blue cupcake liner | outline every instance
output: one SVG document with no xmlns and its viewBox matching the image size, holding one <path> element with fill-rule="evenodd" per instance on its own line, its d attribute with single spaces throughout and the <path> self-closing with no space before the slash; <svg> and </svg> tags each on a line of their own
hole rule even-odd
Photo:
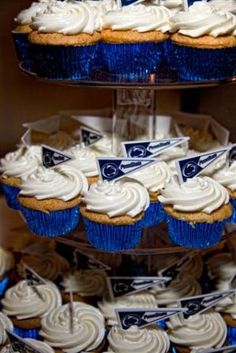
<svg viewBox="0 0 236 353">
<path fill-rule="evenodd" d="M 101 42 L 102 54 L 104 63 L 104 67 L 107 72 L 118 75 L 126 75 L 130 77 L 146 76 L 152 73 L 156 73 L 158 70 L 164 55 L 164 42 L 150 42 L 119 44 Z"/>
<path fill-rule="evenodd" d="M 236 199 L 232 199 L 230 200 L 233 207 L 233 211 L 230 221 L 232 223 L 236 223 Z"/>
<path fill-rule="evenodd" d="M 224 229 L 225 221 L 210 223 L 198 223 L 192 224 L 188 222 L 178 219 L 166 214 L 166 218 L 168 226 L 168 231 L 170 239 L 176 244 L 184 247 L 191 248 L 207 248 L 217 244 L 219 242 Z"/>
<path fill-rule="evenodd" d="M 83 218 L 84 223 L 87 234 L 88 240 L 90 244 L 99 249 L 109 252 L 113 252 L 131 249 L 136 247 L 141 241 L 143 225 L 141 220 L 132 225 L 116 225 L 118 226 L 102 224 L 88 220 L 87 218 Z"/>
<path fill-rule="evenodd" d="M 9 283 L 9 279 L 10 278 L 7 277 L 3 278 L 0 282 L 0 296 L 1 298 L 4 294 L 6 290 Z"/>
<path fill-rule="evenodd" d="M 14 326 L 13 333 L 18 336 L 22 338 L 26 338 L 39 339 L 39 331 L 41 331 L 37 328 L 28 329 L 24 329 Z"/>
<path fill-rule="evenodd" d="M 90 45 L 86 46 L 74 46 L 48 45 L 30 44 L 30 48 L 31 54 L 34 64 L 34 71 L 39 77 L 51 79 L 65 79 L 74 80 L 78 79 L 87 78 L 91 75 L 92 69 L 93 64 L 95 59 L 98 46 L 97 44 Z"/>
<path fill-rule="evenodd" d="M 47 213 L 36 210 L 30 209 L 22 206 L 21 210 L 28 226 L 30 230 L 39 235 L 49 237 L 54 237 L 67 234 L 74 230 L 77 226 L 79 222 L 80 214 L 80 207 L 78 206 L 68 209 L 57 211 Z"/>
<path fill-rule="evenodd" d="M 20 62 L 23 61 L 29 61 L 30 59 L 30 52 L 29 47 L 28 34 L 30 33 L 22 33 L 14 31 L 11 31 L 14 43 L 17 56 L 17 57 Z"/>
<path fill-rule="evenodd" d="M 161 223 L 165 220 L 165 212 L 160 202 L 156 201 L 158 202 L 151 202 L 149 207 L 148 208 L 145 212 L 143 220 L 143 226 L 146 227 L 151 227 L 157 225 Z"/>
<path fill-rule="evenodd" d="M 228 345 L 235 345 L 236 343 L 236 327 L 234 327 L 227 325 L 227 337 Z"/>
<path fill-rule="evenodd" d="M 172 56 L 175 61 L 175 65 L 180 79 L 187 80 L 195 81 L 202 80 L 216 80 L 225 79 L 230 77 L 234 75 L 235 68 L 236 64 L 236 47 L 225 48 L 217 49 L 210 49 L 189 47 L 181 45 L 173 44 L 173 54 Z"/>
<path fill-rule="evenodd" d="M 9 207 L 13 209 L 18 210 L 20 209 L 20 205 L 17 197 L 20 191 L 20 188 L 7 185 L 2 183 L 1 186 L 3 192 L 8 206 Z"/>
</svg>

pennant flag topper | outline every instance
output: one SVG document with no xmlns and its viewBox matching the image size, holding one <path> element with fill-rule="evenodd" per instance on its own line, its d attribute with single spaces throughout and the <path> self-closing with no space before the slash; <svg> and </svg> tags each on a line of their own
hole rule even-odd
<svg viewBox="0 0 236 353">
<path fill-rule="evenodd" d="M 183 312 L 183 318 L 186 319 L 193 315 L 198 314 L 212 307 L 217 303 L 223 299 L 234 294 L 235 294 L 235 290 L 226 290 L 228 291 L 215 292 L 213 293 L 196 296 L 181 299 L 178 301 L 179 307 L 183 308 L 187 310 Z"/>
<path fill-rule="evenodd" d="M 25 277 L 29 286 L 33 286 L 42 285 L 46 283 L 46 281 L 32 269 L 27 265 L 24 262 L 24 265 Z"/>
<path fill-rule="evenodd" d="M 97 158 L 97 164 L 100 177 L 102 181 L 108 180 L 106 181 L 118 180 L 137 170 L 143 169 L 149 165 L 156 163 L 159 160 L 155 159 L 149 159 L 121 158 L 117 158 L 113 157 L 115 158 Z"/>
<path fill-rule="evenodd" d="M 144 289 L 149 288 L 153 286 L 162 284 L 165 282 L 170 280 L 170 278 L 168 277 L 118 277 L 114 276 L 116 277 L 108 277 L 107 279 L 108 287 L 110 294 L 113 299 L 124 295 L 128 295 L 132 293 L 141 291 Z"/>
<path fill-rule="evenodd" d="M 231 146 L 229 150 L 228 161 L 229 166 L 231 166 L 233 162 L 236 162 L 236 144 L 232 146 Z"/>
<path fill-rule="evenodd" d="M 141 308 L 135 309 L 123 308 L 121 309 L 115 309 L 115 311 L 117 318 L 119 324 L 122 329 L 126 330 L 130 327 L 135 325 L 141 328 L 148 326 L 155 322 L 167 319 L 171 316 L 182 313 L 185 310 L 181 308 L 155 308 L 151 309 Z"/>
<path fill-rule="evenodd" d="M 178 137 L 176 138 L 172 138 L 157 140 L 132 141 L 122 142 L 122 147 L 124 155 L 125 156 L 131 158 L 150 158 L 156 156 L 166 150 L 183 143 L 189 140 L 189 137 Z"/>
<path fill-rule="evenodd" d="M 236 345 L 230 345 L 232 346 L 227 346 L 218 348 L 210 349 L 212 348 L 208 349 L 199 349 L 195 352 L 198 353 L 222 353 L 220 352 L 225 353 L 235 353 L 236 351 Z"/>
<path fill-rule="evenodd" d="M 42 145 L 42 162 L 44 167 L 47 168 L 51 168 L 66 162 L 74 159 L 74 157 L 67 154 L 63 152 L 45 145 Z"/>
<path fill-rule="evenodd" d="M 101 133 L 100 133 L 91 129 L 85 127 L 81 127 L 80 132 L 80 142 L 85 145 L 83 146 L 88 146 L 93 144 L 97 142 L 104 137 L 103 136 Z"/>
<path fill-rule="evenodd" d="M 6 328 L 6 332 L 13 352 L 20 353 L 44 353 L 44 352 L 37 348 L 37 349 L 32 345 L 18 336 L 13 333 L 7 329 Z"/>
<path fill-rule="evenodd" d="M 177 160 L 176 163 L 177 168 L 179 177 L 181 182 L 186 182 L 187 180 L 192 178 L 198 175 L 211 164 L 214 162 L 225 153 L 228 152 L 229 148 L 222 148 L 224 149 L 213 150 L 210 152 L 192 156 Z"/>
</svg>

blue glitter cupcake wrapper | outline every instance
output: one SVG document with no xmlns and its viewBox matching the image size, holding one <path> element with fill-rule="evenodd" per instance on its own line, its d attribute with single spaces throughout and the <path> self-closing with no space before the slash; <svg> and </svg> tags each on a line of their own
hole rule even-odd
<svg viewBox="0 0 236 353">
<path fill-rule="evenodd" d="M 22 33 L 14 31 L 12 31 L 12 36 L 14 41 L 17 57 L 20 62 L 22 61 L 26 61 L 30 60 L 30 54 L 28 37 L 28 33 Z"/>
<path fill-rule="evenodd" d="M 233 207 L 233 211 L 230 221 L 232 223 L 236 223 L 236 199 L 231 199 L 231 203 Z"/>
<path fill-rule="evenodd" d="M 225 221 L 219 222 L 215 222 L 211 224 L 209 223 L 198 223 L 192 224 L 182 220 L 174 218 L 167 214 L 166 217 L 167 220 L 169 237 L 174 243 L 184 247 L 191 248 L 207 248 L 217 244 L 219 242 L 224 229 Z"/>
<path fill-rule="evenodd" d="M 234 74 L 236 63 L 236 47 L 225 48 L 217 49 L 203 49 L 184 46 L 182 45 L 177 45 L 173 43 L 173 56 L 178 74 L 179 78 L 185 80 L 213 80 L 224 79 L 233 76 Z"/>
<path fill-rule="evenodd" d="M 30 44 L 30 49 L 34 64 L 34 69 L 36 73 L 39 77 L 53 79 L 71 79 L 69 80 L 86 78 L 91 75 L 92 67 L 96 56 L 96 52 L 98 45 L 80 46 L 59 46 Z"/>
<path fill-rule="evenodd" d="M 162 60 L 164 53 L 164 42 L 146 42 L 140 43 L 118 44 L 114 44 L 101 42 L 102 49 L 102 53 L 104 64 L 105 70 L 110 73 L 120 75 L 125 75 L 137 77 L 138 76 L 146 76 L 152 73 L 156 73 Z"/>
<path fill-rule="evenodd" d="M 87 234 L 88 240 L 93 246 L 99 249 L 109 252 L 113 252 L 125 250 L 134 248 L 140 243 L 142 234 L 142 220 L 139 221 L 132 225 L 118 225 L 116 226 L 97 223 L 89 220 L 85 218 L 83 218 L 84 223 Z"/>
<path fill-rule="evenodd" d="M 47 213 L 36 210 L 29 209 L 25 207 L 21 207 L 21 210 L 24 216 L 28 226 L 30 230 L 39 235 L 49 237 L 54 237 L 67 234 L 74 230 L 77 226 L 79 222 L 80 210 L 79 206 L 77 206 L 72 208 L 58 211 L 55 211 Z"/>
<path fill-rule="evenodd" d="M 165 213 L 163 208 L 160 202 L 156 201 L 158 202 L 151 202 L 149 207 L 148 208 L 145 212 L 143 220 L 143 226 L 146 227 L 151 227 L 157 225 L 161 223 L 165 220 Z"/>
<path fill-rule="evenodd" d="M 21 206 L 20 205 L 17 197 L 20 191 L 20 188 L 7 185 L 2 183 L 1 186 L 2 189 L 8 206 L 13 209 L 18 210 L 19 210 Z"/>
<path fill-rule="evenodd" d="M 4 294 L 6 290 L 9 283 L 9 279 L 10 278 L 7 277 L 3 278 L 0 282 L 0 296 L 1 298 Z"/>
<path fill-rule="evenodd" d="M 228 325 L 227 328 L 227 335 L 228 345 L 235 345 L 236 343 L 236 327 L 233 327 Z"/>
<path fill-rule="evenodd" d="M 39 339 L 39 332 L 40 330 L 35 328 L 29 329 L 24 329 L 14 326 L 14 328 L 13 333 L 17 335 L 22 338 L 28 338 Z"/>
</svg>

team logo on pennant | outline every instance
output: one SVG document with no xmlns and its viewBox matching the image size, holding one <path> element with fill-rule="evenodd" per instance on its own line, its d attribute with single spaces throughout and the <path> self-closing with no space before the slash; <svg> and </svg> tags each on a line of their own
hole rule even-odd
<svg viewBox="0 0 236 353">
<path fill-rule="evenodd" d="M 183 309 L 179 308 L 170 308 L 144 309 L 146 308 L 142 309 L 138 308 L 140 309 L 115 309 L 115 311 L 117 318 L 119 324 L 122 329 L 126 330 L 130 327 L 134 325 L 139 327 L 140 328 L 150 325 L 155 322 L 167 319 L 169 317 L 183 312 Z"/>
<path fill-rule="evenodd" d="M 81 143 L 82 143 L 86 146 L 92 145 L 93 144 L 97 142 L 104 137 L 103 136 L 100 132 L 99 134 L 98 132 L 85 127 L 81 127 L 80 132 L 80 139 Z"/>
<path fill-rule="evenodd" d="M 183 313 L 183 318 L 186 319 L 193 315 L 198 314 L 212 307 L 217 303 L 223 299 L 234 294 L 235 294 L 235 290 L 227 290 L 229 291 L 214 292 L 216 293 L 207 294 L 181 299 L 178 302 L 180 307 L 186 310 Z"/>
<path fill-rule="evenodd" d="M 98 172 L 99 170 L 100 177 L 103 181 L 105 180 L 109 181 L 116 180 L 120 179 L 133 172 L 136 170 L 141 169 L 158 161 L 154 159 L 145 159 L 123 158 L 117 158 L 113 157 L 115 158 L 97 158 Z"/>
<path fill-rule="evenodd" d="M 145 0 L 121 0 L 121 6 L 124 7 L 122 6 L 127 6 L 133 4 L 138 4 L 143 2 Z"/>
<path fill-rule="evenodd" d="M 214 162 L 225 153 L 229 151 L 228 147 L 223 149 L 215 150 L 210 152 L 192 156 L 178 160 L 176 163 L 179 175 L 181 181 L 184 182 L 198 175 L 211 164 Z"/>
<path fill-rule="evenodd" d="M 47 168 L 51 168 L 74 159 L 75 158 L 61 151 L 57 150 L 45 145 L 43 145 L 42 148 L 42 162 L 44 167 Z"/>
<path fill-rule="evenodd" d="M 13 352 L 20 353 L 42 353 L 44 352 L 39 350 L 41 349 L 37 349 L 33 347 L 34 346 L 24 340 L 18 336 L 14 334 L 7 329 L 6 328 L 6 332 Z"/>
<path fill-rule="evenodd" d="M 156 285 L 162 284 L 170 280 L 170 278 L 168 277 L 108 277 L 107 282 L 108 280 L 108 286 L 110 294 L 113 299 L 124 295 L 128 295 L 132 293 L 141 291 L 148 288 L 152 287 Z"/>
<path fill-rule="evenodd" d="M 234 162 L 236 161 L 236 145 L 233 145 L 229 150 L 228 161 L 229 159 L 229 166 Z"/>
<path fill-rule="evenodd" d="M 190 137 L 180 137 L 176 138 L 173 138 L 157 140 L 132 141 L 122 142 L 122 147 L 124 155 L 130 158 L 149 158 L 157 155 L 168 149 L 183 143 L 190 139 L 188 138 Z"/>
</svg>

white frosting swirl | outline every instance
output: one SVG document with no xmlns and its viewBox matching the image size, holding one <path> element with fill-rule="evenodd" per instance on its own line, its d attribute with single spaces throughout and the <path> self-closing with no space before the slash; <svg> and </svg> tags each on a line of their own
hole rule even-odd
<svg viewBox="0 0 236 353">
<path fill-rule="evenodd" d="M 41 163 L 41 150 L 40 146 L 29 146 L 29 147 L 21 149 L 11 153 L 8 153 L 5 157 L 0 160 L 0 174 L 1 172 L 3 177 L 15 177 L 24 179 L 31 175 L 31 174 L 35 172 Z"/>
<path fill-rule="evenodd" d="M 236 13 L 236 4 L 235 0 L 210 0 L 208 3 L 214 7 L 219 10 L 228 11 L 235 13 Z"/>
<path fill-rule="evenodd" d="M 170 182 L 172 175 L 172 174 L 169 167 L 168 166 L 165 162 L 157 162 L 156 164 L 152 165 L 141 170 L 130 174 L 130 177 L 137 180 L 143 184 L 146 189 L 151 192 L 158 192 L 158 191 L 166 186 L 166 184 Z"/>
<path fill-rule="evenodd" d="M 27 196 L 33 196 L 38 200 L 42 200 L 52 198 L 60 199 L 64 201 L 72 200 L 74 198 L 84 194 L 88 188 L 88 184 L 87 180 L 85 176 L 79 169 L 72 165 L 67 163 L 58 167 L 54 169 L 47 169 L 43 167 L 38 168 L 36 172 L 27 179 L 22 182 L 20 195 Z"/>
<path fill-rule="evenodd" d="M 154 295 L 149 293 L 148 291 L 144 291 L 139 293 L 134 294 L 131 296 L 123 296 L 118 298 L 114 300 L 106 300 L 104 297 L 103 301 L 98 302 L 98 306 L 102 313 L 106 319 L 109 326 L 117 325 L 117 320 L 115 312 L 116 307 L 117 308 L 157 308 L 157 305 L 156 300 Z"/>
<path fill-rule="evenodd" d="M 89 191 L 85 193 L 84 200 L 87 210 L 100 213 L 107 214 L 110 218 L 118 216 L 127 215 L 131 217 L 135 217 L 148 208 L 149 204 L 149 196 L 147 190 L 141 185 L 137 182 L 124 181 L 114 182 L 100 181 L 97 183 L 91 185 Z"/>
<path fill-rule="evenodd" d="M 115 353 L 128 353 L 132 352 L 143 353 L 169 353 L 170 344 L 168 336 L 164 331 L 160 329 L 156 326 L 152 326 L 148 328 L 139 329 L 137 326 L 131 326 L 128 330 L 124 330 L 118 327 L 112 327 L 112 328 L 108 336 L 109 348 Z"/>
<path fill-rule="evenodd" d="M 236 35 L 236 17 L 229 12 L 218 11 L 212 6 L 203 1 L 197 1 L 185 12 L 181 11 L 171 18 L 172 25 L 171 26 L 171 31 L 174 32 L 178 31 L 180 33 L 187 36 L 194 37 L 199 37 L 205 35 L 209 35 L 215 37 L 223 35 Z"/>
<path fill-rule="evenodd" d="M 161 203 L 173 205 L 174 210 L 178 211 L 189 212 L 198 212 L 200 211 L 209 214 L 216 210 L 225 204 L 229 203 L 229 196 L 227 190 L 217 182 L 210 178 L 205 176 L 206 177 L 197 177 L 192 179 L 188 179 L 185 183 L 180 184 L 174 180 L 168 184 L 167 184 L 165 188 L 161 190 L 161 194 L 158 198 Z"/>
<path fill-rule="evenodd" d="M 42 0 L 38 2 L 34 2 L 29 6 L 31 7 L 21 10 L 20 12 L 15 19 L 15 21 L 19 24 L 25 25 L 27 24 L 31 24 L 32 20 L 32 17 L 36 16 L 39 13 L 41 13 L 45 11 L 50 4 L 56 1 L 57 0 Z"/>
<path fill-rule="evenodd" d="M 191 353 L 195 352 L 199 349 L 216 348 L 223 346 L 227 336 L 227 328 L 225 323 L 221 315 L 213 311 L 209 311 L 201 314 L 197 314 L 187 319 L 182 320 L 179 315 L 172 316 L 167 324 L 169 329 L 168 333 L 171 342 L 175 344 L 190 348 Z"/>
<path fill-rule="evenodd" d="M 47 282 L 46 284 L 40 285 L 37 286 L 37 291 L 31 287 L 27 285 L 27 281 L 25 280 L 19 282 L 14 286 L 8 289 L 5 294 L 4 298 L 2 300 L 3 310 L 4 314 L 11 316 L 16 316 L 17 320 L 22 320 L 30 318 L 44 317 L 45 315 L 49 314 L 51 310 L 61 305 L 61 296 L 59 291 L 55 285 L 51 282 Z M 40 295 L 36 293 L 38 291 Z"/>
<path fill-rule="evenodd" d="M 48 250 L 43 253 L 39 254 L 26 255 L 18 265 L 17 269 L 19 274 L 23 277 L 24 275 L 24 264 L 26 264 L 42 277 L 55 282 L 59 275 L 69 270 L 69 264 L 66 259 L 58 254 L 54 251 L 48 251 Z"/>
<path fill-rule="evenodd" d="M 70 313 L 69 304 L 66 304 L 55 309 L 48 315 L 42 319 L 42 327 L 40 334 L 47 343 L 52 347 L 61 349 L 66 353 L 77 353 L 85 350 L 88 351 L 92 351 L 99 347 L 103 340 L 105 334 L 104 319 L 99 310 L 89 305 L 79 302 L 73 302 L 73 309 L 74 313 L 73 320 L 73 330 L 70 329 L 71 314 Z"/>
<path fill-rule="evenodd" d="M 4 249 L 0 247 L 0 276 L 4 276 L 5 273 L 13 268 L 15 263 L 14 258 L 12 253 L 7 250 Z"/>
<path fill-rule="evenodd" d="M 27 338 L 29 339 L 24 339 L 24 341 L 30 344 L 36 349 L 43 353 L 54 353 L 54 351 L 47 343 L 33 339 L 31 339 Z"/>
<path fill-rule="evenodd" d="M 33 28 L 40 32 L 50 33 L 51 32 L 55 33 L 60 33 L 66 35 L 71 35 L 83 33 L 92 34 L 96 31 L 100 30 L 100 23 L 97 19 L 98 14 L 95 7 L 91 6 L 87 3 L 79 2 L 64 2 L 58 1 L 51 6 L 43 13 L 38 14 L 32 18 L 32 28 Z"/>
<path fill-rule="evenodd" d="M 177 147 L 173 147 L 165 151 L 159 155 L 159 158 L 164 161 L 168 161 L 186 156 L 187 151 L 186 147 L 176 146 Z"/>
<path fill-rule="evenodd" d="M 75 165 L 84 173 L 86 177 L 89 177 L 98 176 L 98 171 L 97 166 L 96 159 L 99 155 L 99 153 L 97 153 L 89 148 L 83 148 L 79 146 L 81 145 L 76 145 L 69 149 L 68 150 L 67 152 L 74 157 L 76 159 L 68 163 Z"/>
<path fill-rule="evenodd" d="M 235 191 L 236 189 L 236 162 L 233 162 L 230 167 L 226 167 L 216 172 L 212 177 L 215 180 L 229 189 L 233 191 Z"/>
<path fill-rule="evenodd" d="M 9 331 L 13 331 L 13 324 L 9 318 L 1 312 L 0 313 L 0 345 L 4 345 L 7 341 L 7 334 L 5 330 L 8 329 Z"/>
<path fill-rule="evenodd" d="M 156 301 L 158 305 L 168 305 L 176 303 L 178 299 L 186 297 L 190 297 L 201 294 L 201 287 L 199 283 L 192 277 L 190 275 L 184 274 L 171 282 L 169 286 L 166 287 L 156 286 L 150 289 L 150 291 L 155 297 Z"/>
<path fill-rule="evenodd" d="M 171 13 L 168 9 L 162 6 L 147 6 L 141 4 L 133 6 L 133 5 L 123 7 L 119 9 L 112 11 L 108 12 L 104 17 L 104 28 L 110 28 L 113 30 L 132 30 L 140 32 L 156 31 L 167 32 L 170 28 L 169 24 L 169 20 Z"/>
<path fill-rule="evenodd" d="M 100 270 L 80 270 L 82 271 L 77 271 L 72 274 L 70 274 L 66 277 L 64 277 L 62 284 L 64 288 L 65 292 L 76 292 L 82 296 L 86 297 L 89 296 L 102 296 L 106 288 L 106 273 Z"/>
</svg>

